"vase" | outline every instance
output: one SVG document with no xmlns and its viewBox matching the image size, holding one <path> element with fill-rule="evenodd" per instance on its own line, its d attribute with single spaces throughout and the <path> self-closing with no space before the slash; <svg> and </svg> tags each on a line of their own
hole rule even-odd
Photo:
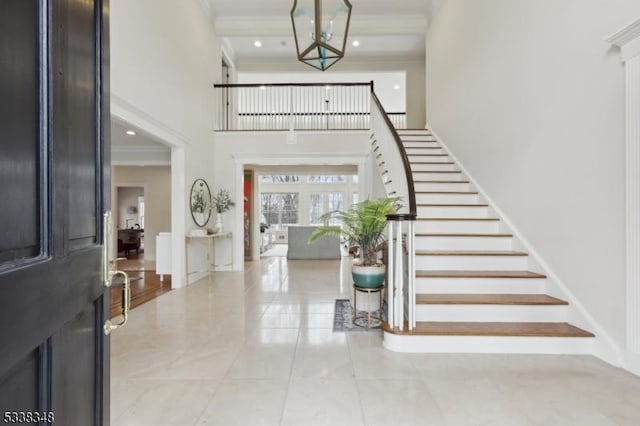
<svg viewBox="0 0 640 426">
<path fill-rule="evenodd" d="M 222 215 L 221 213 L 216 213 L 215 232 L 216 234 L 221 233 L 222 233 L 223 226 Z"/>
</svg>

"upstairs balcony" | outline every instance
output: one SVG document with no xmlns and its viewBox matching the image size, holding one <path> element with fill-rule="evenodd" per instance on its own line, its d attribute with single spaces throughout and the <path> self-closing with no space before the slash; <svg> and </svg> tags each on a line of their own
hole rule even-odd
<svg viewBox="0 0 640 426">
<path fill-rule="evenodd" d="M 258 131 L 281 130 L 367 130 L 371 128 L 371 95 L 374 90 L 374 82 L 362 83 L 285 83 L 263 84 L 215 84 L 217 108 L 216 131 Z M 406 111 L 394 111 L 386 113 L 396 129 L 403 129 L 407 127 Z"/>
</svg>

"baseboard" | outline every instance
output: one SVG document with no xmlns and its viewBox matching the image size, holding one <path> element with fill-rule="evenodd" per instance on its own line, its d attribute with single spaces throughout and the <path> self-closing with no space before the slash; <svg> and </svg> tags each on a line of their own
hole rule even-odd
<svg viewBox="0 0 640 426">
<path fill-rule="evenodd" d="M 593 332 L 596 336 L 592 354 L 606 362 L 615 366 L 621 366 L 623 362 L 623 353 L 621 349 L 599 323 L 587 310 L 575 295 L 571 292 L 567 286 L 549 266 L 520 231 L 504 213 L 469 172 L 432 127 L 427 125 L 434 137 L 443 147 L 448 154 L 480 194 L 510 230 L 514 236 L 553 283 L 569 303 L 569 307 L 574 313 L 571 320 L 575 325 Z"/>
</svg>

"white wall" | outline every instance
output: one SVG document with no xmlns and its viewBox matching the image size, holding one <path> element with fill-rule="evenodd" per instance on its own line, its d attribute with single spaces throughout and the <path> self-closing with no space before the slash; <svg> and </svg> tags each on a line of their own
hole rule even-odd
<svg viewBox="0 0 640 426">
<path fill-rule="evenodd" d="M 427 38 L 427 98 L 428 123 L 445 142 L 589 312 L 619 346 L 624 347 L 625 329 L 624 237 L 624 75 L 618 52 L 611 50 L 605 39 L 640 14 L 640 3 L 636 0 L 487 0 L 483 1 L 447 0 L 430 26 Z"/>
<path fill-rule="evenodd" d="M 201 177 L 211 183 L 213 179 L 211 142 L 215 109 L 213 83 L 220 82 L 221 64 L 221 47 L 208 18 L 198 0 L 112 0 L 110 5 L 111 21 L 111 76 L 112 104 L 119 106 L 118 111 L 124 110 L 181 141 L 187 141 L 184 152 L 173 152 L 172 164 L 174 171 L 184 168 L 187 176 L 175 176 L 174 183 L 184 194 L 180 203 L 174 203 L 174 217 L 182 217 L 180 233 L 193 227 L 187 201 L 187 192 L 195 177 Z M 181 240 L 180 247 L 174 247 L 173 259 L 184 259 L 184 236 L 175 236 L 174 245 Z M 184 277 L 184 260 L 177 275 L 172 278 L 172 282 L 180 286 Z M 128 116 L 122 118 L 137 124 Z"/>
<path fill-rule="evenodd" d="M 369 132 L 354 131 L 350 132 L 296 132 L 295 144 L 288 144 L 288 132 L 277 132 L 234 132 L 217 134 L 214 145 L 214 161 L 212 166 L 215 176 L 213 191 L 224 188 L 229 190 L 236 205 L 228 212 L 224 214 L 225 232 L 232 231 L 234 235 L 234 270 L 243 269 L 243 211 L 242 207 L 243 193 L 243 170 L 244 166 L 277 165 L 329 165 L 354 164 L 359 166 L 359 193 L 362 200 L 371 194 L 370 155 Z M 225 264 L 230 260 L 230 254 L 216 248 L 216 264 Z M 254 220 L 254 258 L 260 254 L 255 252 L 259 245 L 258 221 Z M 254 206 L 257 201 L 257 196 L 254 200 Z"/>
<path fill-rule="evenodd" d="M 155 238 L 159 232 L 167 232 L 171 230 L 171 172 L 169 167 L 163 166 L 135 167 L 129 166 L 117 166 L 112 168 L 112 194 L 117 194 L 116 187 L 143 187 L 145 199 L 145 231 L 144 236 L 145 252 L 144 257 L 145 261 L 155 260 Z M 123 222 L 121 218 L 114 216 L 114 224 Z M 111 202 L 116 205 L 113 197 Z"/>
</svg>

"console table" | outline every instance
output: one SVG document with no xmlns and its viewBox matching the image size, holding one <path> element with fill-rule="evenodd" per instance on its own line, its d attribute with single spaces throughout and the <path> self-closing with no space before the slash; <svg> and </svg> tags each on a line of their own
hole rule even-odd
<svg viewBox="0 0 640 426">
<path fill-rule="evenodd" d="M 186 235 L 186 261 L 187 281 L 188 285 L 202 278 L 208 273 L 215 272 L 216 268 L 230 266 L 232 269 L 234 260 L 233 253 L 233 232 L 204 235 Z M 215 252 L 216 241 L 220 239 L 229 239 L 231 242 L 231 258 L 230 263 L 220 264 L 215 264 Z M 205 257 L 200 256 L 196 249 L 196 245 L 205 246 Z"/>
</svg>

